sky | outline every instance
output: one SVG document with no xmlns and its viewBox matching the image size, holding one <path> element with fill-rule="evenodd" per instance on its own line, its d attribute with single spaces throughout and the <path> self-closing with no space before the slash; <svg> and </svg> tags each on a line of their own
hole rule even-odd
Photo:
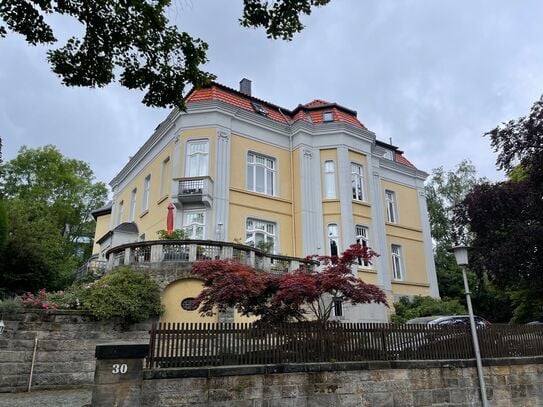
<svg viewBox="0 0 543 407">
<path fill-rule="evenodd" d="M 336 103 L 357 111 L 359 120 L 381 140 L 399 146 L 411 162 L 428 173 L 441 165 L 448 171 L 464 159 L 470 159 L 480 175 L 497 182 L 505 177 L 495 167 L 496 156 L 485 133 L 501 123 L 525 115 L 543 92 L 543 2 L 539 0 L 334 0 L 302 19 L 306 28 L 289 42 L 267 39 L 263 29 L 245 29 L 237 23 L 242 13 L 242 0 L 174 0 L 170 13 L 172 24 L 209 43 L 208 62 L 203 68 L 215 74 L 218 82 L 236 89 L 244 76 L 252 81 L 252 95 L 289 109 L 317 98 Z M 0 136 L 3 140 L 3 160 L 15 158 L 21 146 L 37 147 L 53 143 L 65 156 L 89 162 L 98 180 L 108 183 L 147 139 L 170 109 L 149 108 L 140 103 L 143 93 L 125 89 L 116 84 L 98 89 L 64 87 L 46 63 L 46 48 L 28 46 L 20 36 L 10 33 L 7 38 L 0 39 Z M 49 20 L 61 39 L 82 32 L 77 23 L 66 18 L 53 18 Z"/>
</svg>

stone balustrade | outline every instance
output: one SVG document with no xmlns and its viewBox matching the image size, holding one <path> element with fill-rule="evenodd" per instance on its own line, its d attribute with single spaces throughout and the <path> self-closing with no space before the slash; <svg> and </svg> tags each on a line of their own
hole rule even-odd
<svg viewBox="0 0 543 407">
<path fill-rule="evenodd" d="M 158 240 L 156 241 L 146 241 L 124 244 L 110 249 L 106 254 L 108 270 L 121 265 L 135 265 L 169 263 L 189 263 L 202 260 L 237 259 L 240 263 L 249 265 L 259 270 L 279 274 L 290 272 L 297 269 L 302 265 L 310 267 L 316 266 L 318 262 L 311 260 L 267 253 L 249 246 L 228 242 L 205 240 Z"/>
</svg>

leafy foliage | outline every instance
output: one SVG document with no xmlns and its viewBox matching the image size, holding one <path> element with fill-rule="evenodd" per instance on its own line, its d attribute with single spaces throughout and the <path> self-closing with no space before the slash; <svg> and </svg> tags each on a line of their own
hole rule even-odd
<svg viewBox="0 0 543 407">
<path fill-rule="evenodd" d="M 2 199 L 0 197 L 0 254 L 6 244 L 8 235 L 8 219 L 6 207 Z"/>
<path fill-rule="evenodd" d="M 394 303 L 395 313 L 392 317 L 392 321 L 403 323 L 413 318 L 429 316 L 442 316 L 463 314 L 467 313 L 465 307 L 456 299 L 448 299 L 442 300 L 427 296 L 417 296 L 412 299 L 408 297 L 401 297 L 399 301 Z"/>
<path fill-rule="evenodd" d="M 158 286 L 148 275 L 138 272 L 126 267 L 118 269 L 114 272 L 103 277 L 95 282 L 90 284 L 83 300 L 84 309 L 89 310 L 97 319 L 110 319 L 116 317 L 123 318 L 127 323 L 138 322 L 146 320 L 153 316 L 159 315 L 164 311 L 160 299 L 160 291 Z"/>
<path fill-rule="evenodd" d="M 0 167 L 3 176 L 1 189 L 8 215 L 8 238 L 4 249 L 0 254 L 0 280 L 4 289 L 11 292 L 20 293 L 30 290 L 35 291 L 43 287 L 53 291 L 62 288 L 70 283 L 71 274 L 79 262 L 84 260 L 80 254 L 82 246 L 81 239 L 91 240 L 94 232 L 94 222 L 88 218 L 91 209 L 102 205 L 107 195 L 105 184 L 93 182 L 94 176 L 88 164 L 78 160 L 65 158 L 53 145 L 36 149 L 22 147 L 17 157 Z"/>
<path fill-rule="evenodd" d="M 177 29 L 167 18 L 167 12 L 172 0 L 145 0 L 129 1 L 107 0 L 96 1 L 52 0 L 5 0 L 0 3 L 0 18 L 6 25 L 0 25 L 0 37 L 6 36 L 9 30 L 22 35 L 30 45 L 53 45 L 57 40 L 53 28 L 45 19 L 52 15 L 70 16 L 81 24 L 84 34 L 80 37 L 72 36 L 63 46 L 47 51 L 47 59 L 53 70 L 66 86 L 103 87 L 117 78 L 122 86 L 146 91 L 142 102 L 148 106 L 184 108 L 184 96 L 186 84 L 197 88 L 214 79 L 214 75 L 199 69 L 207 60 L 207 43 Z M 264 27 L 269 37 L 291 39 L 293 34 L 303 29 L 299 14 L 310 14 L 312 7 L 328 4 L 329 0 L 280 0 L 272 2 L 271 6 L 258 0 L 244 0 L 244 10 L 241 24 L 246 27 Z"/>
<path fill-rule="evenodd" d="M 47 292 L 44 288 L 38 291 L 38 295 L 34 295 L 31 291 L 24 294 L 22 302 L 23 307 L 28 308 L 33 308 L 44 309 L 48 310 L 57 308 L 57 304 L 47 299 Z"/>
<path fill-rule="evenodd" d="M 493 184 L 485 183 L 474 188 L 458 208 L 456 215 L 456 223 L 459 228 L 469 226 L 473 236 L 472 251 L 470 255 L 470 267 L 480 274 L 487 273 L 491 282 L 503 290 L 509 292 L 515 306 L 514 319 L 518 322 L 541 318 L 541 306 L 531 306 L 531 299 L 540 298 L 543 291 L 543 274 L 540 267 L 543 262 L 543 208 L 541 201 L 543 197 L 543 96 L 532 108 L 529 116 L 510 121 L 497 127 L 488 133 L 494 150 L 499 153 L 497 162 L 498 168 L 505 169 L 510 176 L 509 180 Z"/>
<path fill-rule="evenodd" d="M 330 0 L 299 0 L 295 1 L 285 0 L 274 1 L 270 3 L 257 0 L 244 0 L 244 10 L 242 19 L 239 20 L 244 27 L 265 27 L 268 38 L 291 40 L 294 34 L 303 30 L 304 26 L 300 20 L 300 14 L 310 15 L 313 7 L 322 6 L 328 4 Z"/>
<path fill-rule="evenodd" d="M 187 240 L 187 235 L 184 229 L 177 229 L 173 230 L 171 234 L 169 236 L 167 230 L 162 229 L 162 230 L 157 231 L 157 235 L 159 240 Z"/>
<path fill-rule="evenodd" d="M 307 319 L 308 314 L 318 320 L 325 321 L 329 319 L 336 300 L 354 304 L 373 303 L 387 304 L 384 292 L 376 286 L 364 282 L 352 274 L 350 267 L 361 259 L 368 261 L 377 254 L 368 248 L 355 243 L 339 257 L 317 256 L 324 266 L 322 271 L 302 268 L 294 272 L 278 276 L 272 274 L 259 272 L 234 260 L 215 260 L 196 262 L 192 268 L 193 273 L 205 280 L 204 289 L 197 299 L 202 315 L 212 315 L 216 308 L 220 311 L 224 311 L 228 308 L 234 308 L 243 315 L 259 315 L 261 322 L 274 323 L 294 320 L 299 321 Z"/>
<path fill-rule="evenodd" d="M 0 300 L 0 320 L 4 314 L 8 314 L 17 312 L 21 310 L 22 308 L 22 302 L 19 300 Z"/>
</svg>

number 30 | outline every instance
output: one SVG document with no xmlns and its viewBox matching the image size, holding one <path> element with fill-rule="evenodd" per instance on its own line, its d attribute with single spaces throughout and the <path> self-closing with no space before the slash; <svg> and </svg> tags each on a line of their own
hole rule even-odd
<svg viewBox="0 0 543 407">
<path fill-rule="evenodd" d="M 112 368 L 113 366 L 112 373 L 115 374 L 124 374 L 126 373 L 128 369 L 126 364 L 113 364 Z"/>
</svg>

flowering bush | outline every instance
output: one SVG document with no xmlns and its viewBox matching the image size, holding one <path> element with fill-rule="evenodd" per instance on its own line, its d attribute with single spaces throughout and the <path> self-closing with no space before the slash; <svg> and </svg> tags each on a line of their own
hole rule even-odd
<svg viewBox="0 0 543 407">
<path fill-rule="evenodd" d="M 30 292 L 24 294 L 22 303 L 23 307 L 28 308 L 47 309 L 45 310 L 53 309 L 57 309 L 57 304 L 47 299 L 48 294 L 45 289 L 40 289 L 37 295 Z"/>
<path fill-rule="evenodd" d="M 79 285 L 72 285 L 64 290 L 51 293 L 47 293 L 47 299 L 57 305 L 57 308 L 64 309 L 75 309 L 73 310 L 83 309 L 83 305 L 87 291 L 88 287 Z"/>
</svg>

